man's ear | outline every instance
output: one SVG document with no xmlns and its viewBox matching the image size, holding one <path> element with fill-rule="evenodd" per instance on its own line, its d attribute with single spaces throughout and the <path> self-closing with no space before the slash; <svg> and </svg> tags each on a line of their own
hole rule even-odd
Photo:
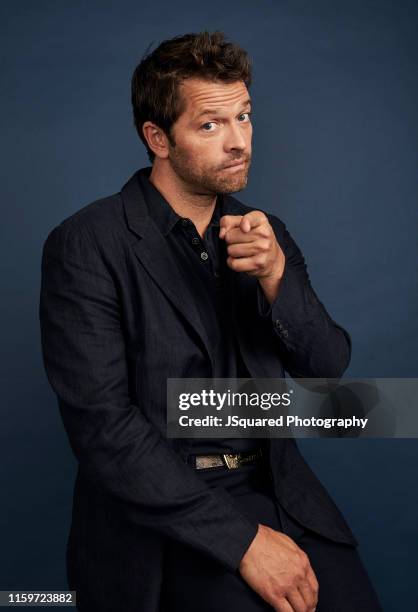
<svg viewBox="0 0 418 612">
<path fill-rule="evenodd" d="M 147 120 L 142 127 L 142 131 L 150 149 L 152 150 L 156 157 L 163 159 L 168 158 L 169 150 L 169 141 L 167 136 L 163 130 L 155 124 Z"/>
</svg>

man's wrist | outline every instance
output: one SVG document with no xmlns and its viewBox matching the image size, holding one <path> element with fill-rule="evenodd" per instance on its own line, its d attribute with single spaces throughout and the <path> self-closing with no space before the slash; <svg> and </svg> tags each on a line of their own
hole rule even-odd
<svg viewBox="0 0 418 612">
<path fill-rule="evenodd" d="M 258 279 L 259 283 L 267 301 L 268 301 L 270 305 L 274 302 L 278 295 L 283 275 L 282 273 L 280 276 L 272 276 L 262 277 Z"/>
<path fill-rule="evenodd" d="M 238 569 L 241 571 L 245 565 L 248 561 L 249 555 L 248 556 L 249 550 L 253 548 L 254 543 L 259 533 L 262 526 L 261 524 L 257 524 L 257 530 L 253 537 L 249 543 L 240 561 Z"/>
</svg>

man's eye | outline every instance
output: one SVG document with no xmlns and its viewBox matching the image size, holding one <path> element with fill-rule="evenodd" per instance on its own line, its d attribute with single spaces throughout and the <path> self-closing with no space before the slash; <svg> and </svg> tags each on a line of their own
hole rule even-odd
<svg viewBox="0 0 418 612">
<path fill-rule="evenodd" d="M 249 121 L 251 113 L 249 112 L 245 112 L 247 113 L 243 113 L 238 116 L 238 120 L 241 122 Z"/>
<path fill-rule="evenodd" d="M 208 132 L 214 130 L 211 128 L 214 128 L 215 124 L 214 122 L 207 122 L 201 126 L 201 129 Z"/>
</svg>

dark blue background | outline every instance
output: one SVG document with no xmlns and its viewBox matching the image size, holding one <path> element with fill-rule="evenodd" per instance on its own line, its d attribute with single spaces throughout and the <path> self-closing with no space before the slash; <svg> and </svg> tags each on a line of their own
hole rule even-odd
<svg viewBox="0 0 418 612">
<path fill-rule="evenodd" d="M 4 154 L 1 166 L 2 236 L 2 363 L 3 387 L 1 441 L 2 446 L 1 589 L 66 589 L 64 559 L 75 465 L 42 364 L 38 315 L 41 247 L 48 233 L 58 222 L 92 200 L 118 191 L 135 169 L 149 163 L 133 128 L 129 98 L 130 76 L 148 43 L 189 31 L 221 29 L 249 51 L 254 61 L 254 159 L 249 187 L 239 198 L 282 217 L 305 254 L 314 287 L 332 316 L 352 333 L 353 355 L 347 377 L 417 377 L 418 319 L 417 315 L 418 127 L 417 42 L 418 4 L 412 1 L 266 1 L 156 2 L 76 1 L 68 2 L 1 2 L 2 73 L 2 142 Z M 361 542 L 360 549 L 386 610 L 417 609 L 417 477 L 418 443 L 414 440 L 313 440 L 300 443 L 302 450 L 343 511 Z"/>
</svg>

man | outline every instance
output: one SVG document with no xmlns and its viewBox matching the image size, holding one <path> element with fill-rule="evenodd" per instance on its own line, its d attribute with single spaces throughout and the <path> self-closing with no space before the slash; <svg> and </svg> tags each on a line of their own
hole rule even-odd
<svg viewBox="0 0 418 612">
<path fill-rule="evenodd" d="M 230 195 L 246 186 L 251 157 L 250 64 L 246 53 L 216 32 L 184 35 L 164 42 L 137 65 L 131 85 L 135 124 L 153 165 L 135 173 L 119 193 L 87 205 L 53 229 L 44 245 L 40 313 L 44 361 L 73 450 L 79 462 L 67 554 L 68 586 L 77 591 L 78 609 L 90 612 L 257 611 L 274 609 L 281 612 L 379 610 L 377 599 L 356 551 L 357 542 L 334 503 L 303 460 L 293 439 L 257 440 L 166 440 L 166 379 L 172 377 L 283 377 L 285 368 L 293 377 L 340 377 L 349 363 L 351 348 L 349 335 L 331 319 L 311 287 L 302 254 L 279 218 L 244 205 Z"/>
</svg>

